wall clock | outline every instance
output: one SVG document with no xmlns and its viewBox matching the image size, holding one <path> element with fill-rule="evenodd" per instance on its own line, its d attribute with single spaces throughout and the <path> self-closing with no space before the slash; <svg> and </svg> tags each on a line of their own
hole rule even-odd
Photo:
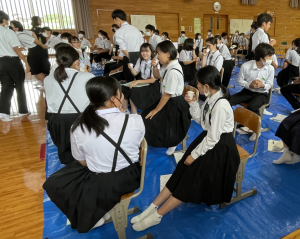
<svg viewBox="0 0 300 239">
<path fill-rule="evenodd" d="M 219 2 L 215 2 L 213 5 L 214 10 L 218 12 L 219 11 L 221 10 L 221 4 Z"/>
</svg>

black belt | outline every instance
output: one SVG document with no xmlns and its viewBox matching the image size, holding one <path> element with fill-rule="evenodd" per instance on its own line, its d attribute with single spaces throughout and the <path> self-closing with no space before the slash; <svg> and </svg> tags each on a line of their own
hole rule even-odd
<svg viewBox="0 0 300 239">
<path fill-rule="evenodd" d="M 2 56 L 4 57 L 0 57 L 1 58 L 20 58 L 17 56 Z"/>
</svg>

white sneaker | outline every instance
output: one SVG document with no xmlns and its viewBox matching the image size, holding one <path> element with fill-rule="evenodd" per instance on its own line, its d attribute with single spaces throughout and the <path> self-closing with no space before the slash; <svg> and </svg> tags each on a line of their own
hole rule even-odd
<svg viewBox="0 0 300 239">
<path fill-rule="evenodd" d="M 157 211 L 158 207 L 152 203 L 151 203 L 147 209 L 143 211 L 140 215 L 136 216 L 131 219 L 131 223 L 134 224 L 142 220 L 153 213 Z"/>
<path fill-rule="evenodd" d="M 160 215 L 156 212 L 155 212 L 150 215 L 142 220 L 143 221 L 138 222 L 133 225 L 133 229 L 136 231 L 143 231 L 150 227 L 154 226 L 160 223 L 161 221 L 162 216 Z"/>
<path fill-rule="evenodd" d="M 0 114 L 0 120 L 2 120 L 4 122 L 8 122 L 14 120 L 10 118 L 10 115 L 5 114 L 1 113 Z"/>
<path fill-rule="evenodd" d="M 256 139 L 256 133 L 253 133 L 249 139 L 251 141 L 255 141 Z M 259 136 L 260 138 L 260 135 Z"/>
<path fill-rule="evenodd" d="M 123 113 L 130 115 L 130 111 L 127 109 L 123 111 L 125 112 Z"/>
<path fill-rule="evenodd" d="M 269 116 L 274 114 L 270 112 L 265 109 L 264 110 L 263 114 L 265 115 L 269 115 Z"/>
</svg>

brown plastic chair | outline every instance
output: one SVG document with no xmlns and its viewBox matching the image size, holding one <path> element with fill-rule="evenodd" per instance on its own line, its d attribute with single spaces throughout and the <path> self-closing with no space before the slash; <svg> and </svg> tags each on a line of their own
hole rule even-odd
<svg viewBox="0 0 300 239">
<path fill-rule="evenodd" d="M 259 108 L 259 114 L 262 121 L 263 118 L 263 114 L 266 107 L 270 105 L 271 100 L 272 96 L 273 87 L 271 87 L 269 91 L 269 96 L 268 103 L 263 105 Z M 270 130 L 269 126 L 268 128 L 261 129 L 261 132 L 265 132 L 270 131 Z M 245 108 L 247 108 L 248 104 L 249 103 L 241 103 L 240 105 L 244 107 Z"/>
<path fill-rule="evenodd" d="M 234 112 L 234 118 L 235 124 L 233 134 L 235 138 L 236 129 L 238 123 L 243 125 L 247 127 L 256 133 L 256 137 L 254 146 L 253 151 L 251 155 L 244 149 L 238 145 L 237 146 L 240 158 L 240 163 L 236 177 L 236 187 L 234 187 L 234 191 L 236 192 L 236 196 L 232 198 L 229 203 L 224 203 L 220 204 L 220 208 L 224 208 L 228 205 L 246 198 L 250 196 L 253 196 L 257 194 L 257 190 L 255 188 L 242 194 L 242 182 L 244 178 L 245 168 L 248 159 L 254 156 L 256 152 L 258 141 L 259 136 L 261 128 L 261 118 L 256 114 L 242 107 L 238 107 Z"/>
<path fill-rule="evenodd" d="M 136 206 L 130 209 L 128 209 L 130 201 L 134 198 L 138 196 L 142 193 L 144 187 L 145 171 L 147 153 L 148 147 L 147 143 L 145 139 L 143 139 L 140 150 L 140 164 L 142 168 L 141 169 L 141 177 L 139 191 L 135 193 L 133 192 L 123 195 L 120 202 L 114 206 L 115 207 L 108 212 L 111 216 L 111 220 L 110 220 L 105 223 L 109 223 L 112 221 L 117 232 L 119 239 L 126 239 L 126 235 L 125 228 L 127 227 L 128 219 L 128 215 L 134 214 L 138 213 L 141 210 Z M 139 238 L 141 239 L 149 239 L 154 238 L 152 234 L 150 233 L 142 237 Z"/>
</svg>

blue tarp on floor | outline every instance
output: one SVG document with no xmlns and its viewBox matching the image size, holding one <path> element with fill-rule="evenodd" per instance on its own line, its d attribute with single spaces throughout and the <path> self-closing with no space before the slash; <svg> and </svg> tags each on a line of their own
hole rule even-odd
<svg viewBox="0 0 300 239">
<path fill-rule="evenodd" d="M 128 239 L 138 238 L 151 232 L 156 239 L 186 239 L 201 238 L 246 239 L 263 238 L 278 239 L 300 228 L 300 188 L 299 184 L 300 178 L 300 163 L 293 165 L 274 165 L 272 161 L 280 157 L 279 153 L 268 152 L 268 139 L 279 139 L 274 135 L 279 124 L 269 119 L 273 116 L 263 116 L 262 127 L 270 127 L 272 131 L 263 133 L 260 137 L 256 155 L 247 162 L 242 191 L 247 191 L 255 187 L 258 191 L 257 195 L 238 202 L 220 210 L 217 205 L 208 207 L 204 204 L 183 204 L 168 214 L 164 216 L 160 224 L 143 232 L 135 232 L 132 228 L 130 220 L 133 216 L 129 216 L 128 226 L 125 231 Z M 66 226 L 67 218 L 49 199 L 45 192 L 44 199 L 44 238 L 54 239 L 58 238 L 71 239 L 118 239 L 117 234 L 112 223 L 104 225 L 85 234 L 78 234 L 76 230 L 72 230 L 70 226 Z M 154 199 L 158 195 L 160 188 L 160 176 L 172 173 L 176 166 L 174 158 L 165 156 L 165 148 L 154 148 L 149 146 L 147 158 L 145 186 L 141 195 L 131 201 L 130 207 L 137 206 L 143 211 Z M 48 133 L 47 138 L 46 178 L 61 167 L 57 154 L 57 150 Z M 279 113 L 287 116 L 292 109 L 283 96 L 273 92 L 271 104 L 269 111 L 275 114 Z M 236 135 L 236 142 L 250 153 L 253 149 L 254 143 L 249 141 L 249 135 Z M 202 128 L 193 121 L 188 133 L 189 138 L 188 145 L 201 133 Z M 230 83 L 237 86 L 230 90 L 231 94 L 238 92 L 242 89 L 237 83 L 238 67 L 235 75 L 233 75 Z"/>
</svg>

